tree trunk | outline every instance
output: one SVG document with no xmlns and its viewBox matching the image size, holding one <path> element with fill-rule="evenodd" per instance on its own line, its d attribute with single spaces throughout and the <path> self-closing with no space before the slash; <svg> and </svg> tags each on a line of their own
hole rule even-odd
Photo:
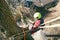
<svg viewBox="0 0 60 40">
<path fill-rule="evenodd" d="M 18 26 L 17 26 L 15 21 L 9 8 L 6 2 L 4 1 L 6 0 L 0 0 L 0 25 L 1 25 L 5 28 L 7 32 L 7 36 L 9 37 L 18 33 L 22 31 L 21 29 L 19 30 Z"/>
</svg>

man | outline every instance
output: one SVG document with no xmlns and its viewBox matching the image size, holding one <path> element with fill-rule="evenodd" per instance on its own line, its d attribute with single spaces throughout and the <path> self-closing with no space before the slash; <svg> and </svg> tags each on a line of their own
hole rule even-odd
<svg viewBox="0 0 60 40">
<path fill-rule="evenodd" d="M 36 20 L 33 25 L 32 28 L 32 36 L 34 40 L 47 40 L 47 39 L 42 29 L 38 28 L 39 27 L 44 26 L 40 24 L 42 23 L 41 22 L 43 23 L 44 20 L 42 18 L 41 13 L 37 12 L 34 14 L 35 21 Z"/>
<path fill-rule="evenodd" d="M 34 14 L 35 21 L 36 20 L 33 25 L 33 28 L 36 28 L 40 26 L 44 26 L 42 25 L 40 25 L 44 23 L 44 21 L 42 17 L 41 13 L 37 12 Z"/>
</svg>

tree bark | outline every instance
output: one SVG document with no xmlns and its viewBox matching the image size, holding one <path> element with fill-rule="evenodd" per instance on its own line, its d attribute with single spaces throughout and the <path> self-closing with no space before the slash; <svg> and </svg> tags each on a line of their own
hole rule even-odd
<svg viewBox="0 0 60 40">
<path fill-rule="evenodd" d="M 7 32 L 7 36 L 9 37 L 18 33 L 22 31 L 20 28 L 20 31 L 15 21 L 9 8 L 9 7 L 5 1 L 6 0 L 0 0 L 0 25 L 1 25 L 5 28 Z"/>
</svg>

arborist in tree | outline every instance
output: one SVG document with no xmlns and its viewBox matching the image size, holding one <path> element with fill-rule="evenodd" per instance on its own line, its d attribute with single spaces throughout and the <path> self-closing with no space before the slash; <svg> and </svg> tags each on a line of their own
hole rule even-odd
<svg viewBox="0 0 60 40">
<path fill-rule="evenodd" d="M 44 21 L 40 12 L 36 12 L 34 15 L 34 17 L 36 21 L 35 20 L 33 28 L 37 28 L 39 26 L 43 26 L 45 25 L 40 25 L 44 23 Z"/>
<path fill-rule="evenodd" d="M 36 40 L 47 40 L 47 39 L 43 31 L 43 28 L 38 28 L 43 26 L 45 26 L 40 24 L 44 23 L 44 19 L 43 21 L 42 16 L 40 12 L 36 12 L 34 15 L 35 23 L 34 21 L 32 28 L 31 26 L 30 32 L 32 36 L 33 39 Z"/>
<path fill-rule="evenodd" d="M 40 26 L 44 26 L 43 22 L 44 24 L 44 21 L 40 12 L 36 12 L 34 15 L 35 22 L 33 24 L 32 31 L 34 32 L 36 28 L 38 28 Z M 43 25 L 41 25 L 42 23 Z M 42 29 L 43 29 L 43 28 L 42 27 Z"/>
<path fill-rule="evenodd" d="M 40 25 L 41 21 L 41 14 L 38 12 L 37 11 L 34 15 L 35 23 L 34 21 L 33 28 L 36 28 Z"/>
</svg>

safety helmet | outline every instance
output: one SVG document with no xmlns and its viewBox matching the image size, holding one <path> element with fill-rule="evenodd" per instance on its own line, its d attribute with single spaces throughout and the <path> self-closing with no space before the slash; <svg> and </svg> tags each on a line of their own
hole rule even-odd
<svg viewBox="0 0 60 40">
<path fill-rule="evenodd" d="M 41 17 L 41 13 L 37 12 L 34 14 L 34 18 L 36 18 L 40 19 Z"/>
</svg>

